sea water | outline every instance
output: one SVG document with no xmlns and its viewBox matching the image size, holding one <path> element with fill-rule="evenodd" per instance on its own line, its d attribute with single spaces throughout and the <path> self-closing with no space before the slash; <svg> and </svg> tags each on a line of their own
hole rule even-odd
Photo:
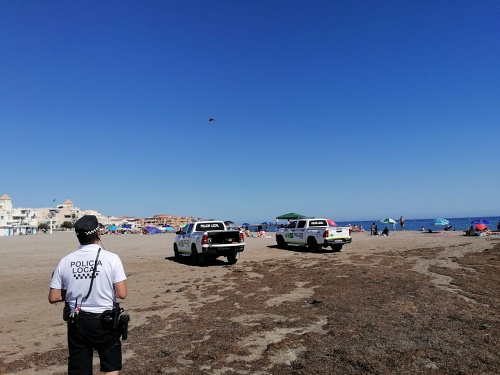
<svg viewBox="0 0 500 375">
<path fill-rule="evenodd" d="M 455 218 L 446 218 L 452 227 L 451 230 L 462 231 L 470 227 L 472 221 L 480 219 L 486 220 L 490 223 L 487 227 L 491 230 L 500 230 L 496 226 L 500 225 L 500 216 L 496 216 L 492 217 L 477 217 Z M 365 230 L 369 231 L 372 224 L 373 223 L 377 224 L 379 230 L 383 230 L 387 226 L 389 230 L 393 230 L 400 231 L 399 218 L 392 218 L 396 221 L 396 225 L 381 223 L 380 219 L 376 220 L 362 220 L 340 221 L 333 219 L 337 224 L 339 226 L 344 226 L 357 224 L 358 229 L 361 225 Z M 443 230 L 444 226 L 438 226 L 432 225 L 432 221 L 436 218 L 430 218 L 426 219 L 405 219 L 405 230 L 410 231 L 420 231 L 423 226 L 426 231 L 430 229 L 434 231 Z M 266 232 L 276 232 L 276 225 L 271 224 L 269 225 L 261 225 Z M 258 228 L 258 224 L 254 224 L 249 226 L 250 231 L 256 232 Z M 283 225 L 287 222 L 283 221 Z"/>
<path fill-rule="evenodd" d="M 500 216 L 493 217 L 478 217 L 456 218 L 445 218 L 449 221 L 448 225 L 452 227 L 451 230 L 463 231 L 470 227 L 472 221 L 480 219 L 486 220 L 490 223 L 487 227 L 491 230 L 497 230 L 497 227 L 500 223 Z M 436 218 L 422 219 L 405 219 L 405 230 L 412 231 L 420 231 L 423 226 L 426 231 L 430 229 L 434 231 L 444 230 L 442 229 L 446 226 L 437 226 L 432 224 L 432 221 Z M 353 225 L 356 224 L 359 228 L 361 224 L 365 230 L 369 231 L 372 223 L 376 223 L 379 230 L 380 230 L 387 226 L 389 230 L 395 230 L 400 231 L 401 227 L 399 224 L 399 218 L 392 218 L 397 222 L 395 225 L 382 223 L 380 220 L 373 220 L 336 222 L 338 226 L 346 226 L 349 224 Z"/>
</svg>

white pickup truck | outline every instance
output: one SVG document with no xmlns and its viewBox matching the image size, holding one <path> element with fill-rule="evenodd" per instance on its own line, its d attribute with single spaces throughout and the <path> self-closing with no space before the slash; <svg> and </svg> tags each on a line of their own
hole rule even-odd
<svg viewBox="0 0 500 375">
<path fill-rule="evenodd" d="M 243 233 L 238 230 L 227 230 L 223 221 L 200 221 L 186 224 L 180 231 L 177 231 L 173 247 L 175 258 L 178 259 L 183 256 L 190 256 L 192 265 L 199 265 L 208 260 L 212 260 L 220 256 L 226 256 L 229 264 L 235 264 L 239 258 L 241 253 L 244 249 L 245 244 Z"/>
<path fill-rule="evenodd" d="M 276 236 L 277 244 L 279 248 L 286 248 L 290 245 L 296 245 L 307 246 L 313 251 L 318 251 L 325 247 L 330 246 L 333 251 L 340 251 L 345 243 L 352 243 L 352 238 L 348 227 L 340 227 L 330 226 L 327 219 L 317 218 L 309 218 L 307 219 L 301 219 L 288 223 L 285 227 L 277 229 Z"/>
</svg>

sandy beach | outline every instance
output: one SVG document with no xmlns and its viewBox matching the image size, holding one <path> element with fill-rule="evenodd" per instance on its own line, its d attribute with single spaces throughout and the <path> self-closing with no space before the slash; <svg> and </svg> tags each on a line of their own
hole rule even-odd
<svg viewBox="0 0 500 375">
<path fill-rule="evenodd" d="M 413 232 L 394 232 L 388 237 L 371 236 L 367 233 L 353 233 L 353 241 L 340 252 L 310 252 L 304 248 L 276 249 L 274 238 L 246 238 L 247 246 L 237 264 L 229 267 L 224 259 L 203 267 L 193 267 L 188 260 L 179 263 L 173 259 L 173 234 L 147 235 L 103 235 L 103 247 L 120 255 L 128 275 L 129 297 L 121 304 L 131 316 L 129 339 L 124 342 L 124 374 L 361 374 L 500 374 L 500 264 L 499 260 L 500 236 L 464 237 L 459 231 L 435 234 Z M 61 258 L 79 246 L 73 231 L 30 236 L 0 237 L 0 286 L 0 309 L 1 325 L 0 374 L 64 374 L 66 370 L 66 328 L 62 318 L 62 304 L 50 305 L 47 298 L 51 273 Z M 99 373 L 96 356 L 94 373 Z"/>
</svg>

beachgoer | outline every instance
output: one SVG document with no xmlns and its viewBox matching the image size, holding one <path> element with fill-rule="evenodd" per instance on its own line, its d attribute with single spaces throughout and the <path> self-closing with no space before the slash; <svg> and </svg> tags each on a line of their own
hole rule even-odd
<svg viewBox="0 0 500 375">
<path fill-rule="evenodd" d="M 482 230 L 479 235 L 484 236 L 488 236 L 492 233 L 491 232 L 488 228 L 486 228 Z"/>
<path fill-rule="evenodd" d="M 468 236 L 476 236 L 477 234 L 475 228 L 473 226 L 469 226 L 471 227 L 466 230 L 465 229 L 465 234 L 463 235 Z"/>
<path fill-rule="evenodd" d="M 423 225 L 421 228 L 421 232 L 425 232 L 425 229 Z"/>
<path fill-rule="evenodd" d="M 376 224 L 377 223 L 373 223 L 371 226 L 370 232 L 372 232 L 369 234 L 374 235 L 378 235 L 378 228 Z"/>
<path fill-rule="evenodd" d="M 404 231 L 405 229 L 405 220 L 402 215 L 399 220 L 400 226 L 401 226 L 401 230 Z"/>
<path fill-rule="evenodd" d="M 101 322 L 103 316 L 113 310 L 118 298 L 123 299 L 127 297 L 127 289 L 126 276 L 120 257 L 99 247 L 100 237 L 99 224 L 95 215 L 86 215 L 75 222 L 74 227 L 80 246 L 77 250 L 62 258 L 52 276 L 48 298 L 50 303 L 65 302 L 65 319 L 68 325 L 67 334 L 69 355 L 68 360 L 68 374 L 92 374 L 92 362 L 94 349 L 99 354 L 101 371 L 108 375 L 118 375 L 122 367 L 122 353 L 119 333 L 111 327 L 103 327 Z"/>
<path fill-rule="evenodd" d="M 450 231 L 452 227 L 453 226 L 447 225 L 449 226 L 444 227 L 444 231 Z"/>
<path fill-rule="evenodd" d="M 250 231 L 248 226 L 245 226 L 245 230 L 244 232 L 246 237 L 250 237 Z"/>
<path fill-rule="evenodd" d="M 384 236 L 388 236 L 389 235 L 389 231 L 388 226 L 387 228 L 386 226 L 382 232 L 383 237 Z"/>
</svg>

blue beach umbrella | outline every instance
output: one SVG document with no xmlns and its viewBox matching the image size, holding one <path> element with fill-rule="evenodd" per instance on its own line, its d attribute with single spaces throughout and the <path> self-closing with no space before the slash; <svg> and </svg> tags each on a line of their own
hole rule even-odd
<svg viewBox="0 0 500 375">
<path fill-rule="evenodd" d="M 444 226 L 449 224 L 449 221 L 447 219 L 441 218 L 435 218 L 431 223 L 432 225 L 439 226 Z"/>
<path fill-rule="evenodd" d="M 472 221 L 471 224 L 481 224 L 488 225 L 491 223 L 487 220 L 482 219 L 479 219 Z"/>
<path fill-rule="evenodd" d="M 472 220 L 471 224 L 474 224 L 477 230 L 481 231 L 487 228 L 488 225 L 490 224 L 489 221 L 482 219 Z"/>
<path fill-rule="evenodd" d="M 263 222 L 260 224 L 265 225 L 271 225 L 272 223 L 268 221 L 264 221 L 266 222 Z"/>
<path fill-rule="evenodd" d="M 245 223 L 247 222 L 240 224 L 243 226 L 248 226 L 251 224 L 249 223 Z"/>
</svg>

